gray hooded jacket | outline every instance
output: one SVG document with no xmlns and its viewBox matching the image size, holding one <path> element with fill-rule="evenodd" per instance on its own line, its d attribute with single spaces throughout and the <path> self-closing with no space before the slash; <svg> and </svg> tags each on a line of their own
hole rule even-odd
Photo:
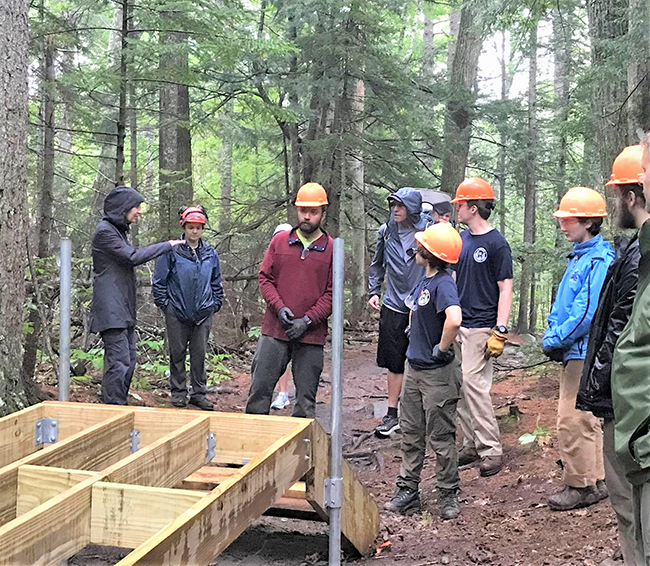
<svg viewBox="0 0 650 566">
<path fill-rule="evenodd" d="M 410 312 L 404 303 L 410 292 L 424 274 L 424 268 L 418 265 L 415 260 L 415 255 L 412 250 L 415 246 L 415 233 L 424 230 L 431 221 L 422 211 L 422 198 L 420 192 L 412 188 L 402 188 L 388 197 L 388 202 L 395 201 L 401 202 L 406 207 L 408 220 L 411 226 L 406 227 L 398 225 L 391 209 L 390 220 L 379 228 L 375 254 L 369 269 L 368 288 L 369 297 L 381 294 L 382 283 L 386 280 L 386 286 L 383 303 L 387 307 L 396 312 L 405 313 Z"/>
<path fill-rule="evenodd" d="M 157 243 L 137 250 L 130 245 L 127 236 L 129 225 L 126 220 L 126 215 L 130 209 L 141 204 L 145 200 L 134 188 L 121 186 L 112 189 L 104 202 L 104 218 L 98 225 L 92 241 L 93 277 L 93 295 L 91 307 L 90 332 L 102 332 L 106 330 L 133 327 L 136 322 L 136 278 L 135 267 L 159 256 L 172 248 L 168 242 Z"/>
</svg>

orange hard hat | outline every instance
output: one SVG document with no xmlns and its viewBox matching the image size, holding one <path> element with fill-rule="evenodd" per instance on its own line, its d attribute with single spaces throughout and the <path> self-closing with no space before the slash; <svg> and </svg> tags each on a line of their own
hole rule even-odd
<svg viewBox="0 0 650 566">
<path fill-rule="evenodd" d="M 295 202 L 295 206 L 300 207 L 320 207 L 328 204 L 328 200 L 326 191 L 320 184 L 313 182 L 309 182 L 300 187 L 297 193 Z"/>
<path fill-rule="evenodd" d="M 462 248 L 462 241 L 461 237 L 455 228 L 449 224 L 440 222 L 432 225 L 425 230 L 415 234 L 416 241 L 422 245 L 425 249 L 436 257 L 448 263 L 453 264 L 457 264 Z"/>
<path fill-rule="evenodd" d="M 494 192 L 490 184 L 482 178 L 476 177 L 470 177 L 461 182 L 457 187 L 455 197 L 450 201 L 453 203 L 457 203 L 461 201 L 474 200 L 494 200 L 495 198 Z"/>
<path fill-rule="evenodd" d="M 643 172 L 641 162 L 643 151 L 643 147 L 638 144 L 626 147 L 622 151 L 616 158 L 613 163 L 610 181 L 606 183 L 606 186 L 628 184 L 639 184 L 639 177 Z"/>
<path fill-rule="evenodd" d="M 605 200 L 602 195 L 593 189 L 585 187 L 572 187 L 565 193 L 560 202 L 558 210 L 552 215 L 557 218 L 580 217 L 603 217 L 607 216 Z"/>
<path fill-rule="evenodd" d="M 207 221 L 207 215 L 204 208 L 201 206 L 192 206 L 181 209 L 179 223 L 183 226 L 188 223 L 194 223 L 201 224 L 205 225 Z"/>
</svg>

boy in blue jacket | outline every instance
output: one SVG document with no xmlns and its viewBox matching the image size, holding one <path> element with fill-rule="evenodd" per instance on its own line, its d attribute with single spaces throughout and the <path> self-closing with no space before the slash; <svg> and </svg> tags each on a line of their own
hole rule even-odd
<svg viewBox="0 0 650 566">
<path fill-rule="evenodd" d="M 569 255 L 569 262 L 557 292 L 556 298 L 548 318 L 548 325 L 543 338 L 544 352 L 555 361 L 562 362 L 564 367 L 561 377 L 557 419 L 559 450 L 564 471 L 563 478 L 565 486 L 560 492 L 549 497 L 548 502 L 551 510 L 564 511 L 587 506 L 596 503 L 607 496 L 604 478 L 602 429 L 599 421 L 593 414 L 576 409 L 576 400 L 585 359 L 591 322 L 597 307 L 600 293 L 608 268 L 614 257 L 614 250 L 600 235 L 602 220 L 607 214 L 605 200 L 597 191 L 585 187 L 573 187 L 565 194 L 554 216 L 559 219 L 561 230 L 573 245 L 573 250 Z"/>
</svg>

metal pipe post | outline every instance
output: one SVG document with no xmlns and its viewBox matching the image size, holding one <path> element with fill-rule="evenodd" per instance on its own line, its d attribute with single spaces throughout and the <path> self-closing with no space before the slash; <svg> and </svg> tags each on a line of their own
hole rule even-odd
<svg viewBox="0 0 650 566">
<path fill-rule="evenodd" d="M 340 566 L 341 560 L 341 517 L 342 491 L 342 401 L 343 397 L 342 384 L 343 337 L 344 329 L 344 240 L 338 237 L 334 240 L 333 255 L 333 308 L 332 315 L 331 396 L 332 416 L 330 477 L 328 478 L 329 484 L 329 505 L 330 509 L 329 540 L 329 566 Z"/>
<path fill-rule="evenodd" d="M 69 401 L 70 377 L 70 330 L 71 296 L 71 272 L 72 252 L 71 239 L 62 237 L 60 245 L 60 330 L 59 353 L 59 372 L 58 389 L 60 401 Z"/>
</svg>

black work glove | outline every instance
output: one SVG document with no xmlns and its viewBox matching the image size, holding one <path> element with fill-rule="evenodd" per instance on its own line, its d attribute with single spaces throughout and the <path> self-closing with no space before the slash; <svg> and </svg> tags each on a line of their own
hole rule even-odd
<svg viewBox="0 0 650 566">
<path fill-rule="evenodd" d="M 543 353 L 549 358 L 553 361 L 558 362 L 563 362 L 564 356 L 564 350 L 560 348 L 543 347 Z"/>
<path fill-rule="evenodd" d="M 446 365 L 452 362 L 455 358 L 455 354 L 453 346 L 450 346 L 447 350 L 441 351 L 438 344 L 436 344 L 433 349 L 432 355 L 432 359 L 435 364 L 442 366 Z"/>
<path fill-rule="evenodd" d="M 290 340 L 296 340 L 300 339 L 307 330 L 309 325 L 305 317 L 293 320 L 292 319 L 290 326 L 286 330 L 287 335 Z"/>
<path fill-rule="evenodd" d="M 294 318 L 294 313 L 286 306 L 279 309 L 278 314 L 278 318 L 281 324 L 285 330 L 291 326 L 292 321 Z"/>
</svg>

